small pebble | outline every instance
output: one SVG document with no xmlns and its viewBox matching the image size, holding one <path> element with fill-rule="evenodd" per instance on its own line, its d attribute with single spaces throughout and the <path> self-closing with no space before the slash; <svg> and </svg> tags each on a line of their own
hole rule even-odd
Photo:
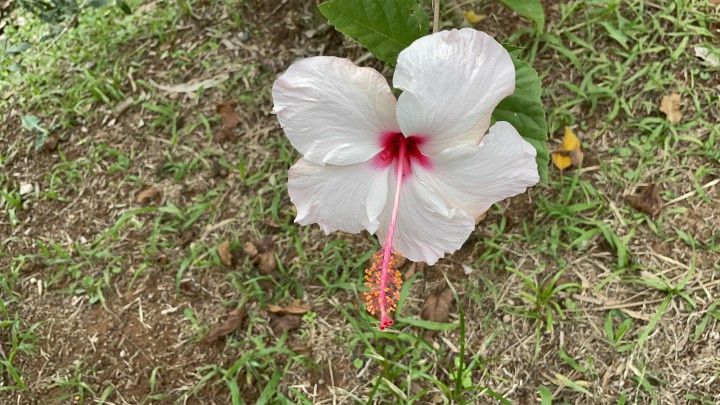
<svg viewBox="0 0 720 405">
<path fill-rule="evenodd" d="M 31 193 L 34 189 L 34 187 L 32 184 L 28 183 L 21 183 L 19 191 L 21 196 L 24 195 Z"/>
</svg>

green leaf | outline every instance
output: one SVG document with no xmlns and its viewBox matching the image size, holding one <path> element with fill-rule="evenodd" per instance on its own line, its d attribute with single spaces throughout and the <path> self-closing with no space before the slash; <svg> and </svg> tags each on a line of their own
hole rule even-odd
<svg viewBox="0 0 720 405">
<path fill-rule="evenodd" d="M 537 31 L 541 32 L 544 30 L 545 18 L 544 10 L 540 0 L 501 0 L 505 5 L 519 15 L 528 19 L 535 23 Z"/>
<path fill-rule="evenodd" d="M 628 42 L 629 38 L 622 32 L 622 30 L 615 27 L 609 22 L 601 22 L 600 24 L 607 30 L 610 37 L 620 44 L 624 49 L 628 49 Z"/>
<path fill-rule="evenodd" d="M 338 31 L 354 39 L 370 51 L 379 59 L 391 65 L 395 65 L 399 52 L 411 44 L 415 40 L 428 33 L 429 25 L 428 16 L 416 0 L 330 0 L 318 5 L 321 12 Z"/>
<path fill-rule="evenodd" d="M 563 385 L 583 394 L 587 395 L 591 395 L 589 391 L 586 388 L 586 387 L 571 379 L 559 373 L 555 373 L 556 379 L 563 384 Z"/>
<path fill-rule="evenodd" d="M 448 331 L 456 329 L 459 325 L 456 323 L 447 323 L 431 321 L 424 320 L 415 318 L 411 318 L 397 317 L 396 320 L 399 324 L 407 324 L 413 326 L 419 327 L 424 329 L 436 331 Z"/>
<path fill-rule="evenodd" d="M 31 115 L 24 115 L 21 120 L 22 127 L 28 130 L 35 131 L 46 134 L 50 133 L 44 128 L 40 125 L 40 120 L 37 116 Z"/>
<path fill-rule="evenodd" d="M 538 393 L 540 397 L 541 401 L 541 405 L 552 405 L 552 399 L 553 397 L 551 392 L 548 388 L 544 386 L 540 386 L 538 389 Z"/>
<path fill-rule="evenodd" d="M 493 121 L 506 121 L 512 124 L 524 139 L 534 146 L 537 152 L 536 160 L 541 181 L 546 183 L 548 174 L 548 167 L 550 159 L 547 143 L 548 137 L 548 129 L 541 97 L 541 81 L 536 71 L 530 66 L 516 57 L 511 51 L 511 56 L 516 69 L 516 85 L 515 92 L 500 103 L 492 114 Z"/>
<path fill-rule="evenodd" d="M 117 0 L 116 3 L 120 10 L 127 15 L 133 14 L 132 13 L 132 11 L 130 7 L 125 1 L 121 0 Z"/>
<path fill-rule="evenodd" d="M 9 55 L 17 54 L 21 53 L 30 48 L 30 44 L 26 42 L 21 42 L 14 45 L 10 46 L 5 49 L 5 53 Z"/>
<path fill-rule="evenodd" d="M 40 119 L 33 115 L 24 115 L 21 119 L 21 123 L 23 128 L 31 131 L 36 132 L 36 138 L 34 142 L 35 149 L 38 150 L 42 147 L 46 139 L 49 134 L 49 131 L 40 125 Z"/>
<path fill-rule="evenodd" d="M 98 8 L 106 6 L 108 4 L 109 0 L 90 0 L 87 4 L 89 7 Z"/>
</svg>

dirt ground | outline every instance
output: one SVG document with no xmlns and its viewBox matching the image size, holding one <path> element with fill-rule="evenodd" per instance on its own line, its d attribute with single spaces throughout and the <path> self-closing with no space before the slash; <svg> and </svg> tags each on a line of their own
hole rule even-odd
<svg viewBox="0 0 720 405">
<path fill-rule="evenodd" d="M 711 403 L 720 402 L 717 309 L 720 288 L 720 228 L 718 132 L 720 80 L 716 71 L 704 80 L 690 72 L 692 56 L 658 67 L 679 86 L 687 86 L 683 108 L 687 126 L 668 128 L 656 105 L 663 93 L 634 81 L 617 90 L 618 106 L 599 91 L 616 78 L 605 72 L 589 79 L 597 86 L 583 87 L 588 73 L 570 65 L 562 54 L 542 41 L 533 64 L 543 78 L 554 150 L 565 124 L 574 126 L 586 153 L 584 168 L 561 173 L 551 167 L 551 181 L 492 209 L 460 252 L 430 268 L 409 263 L 403 267 L 408 286 L 396 329 L 383 335 L 364 311 L 360 293 L 364 264 L 377 246 L 369 235 L 325 235 L 316 227 L 298 227 L 285 188 L 287 168 L 297 158 L 271 112 L 270 83 L 296 59 L 319 54 L 344 56 L 391 76 L 392 71 L 328 26 L 310 1 L 192 2 L 192 13 L 150 22 L 138 33 L 96 62 L 59 57 L 60 87 L 70 99 L 82 71 L 95 72 L 92 90 L 120 94 L 86 108 L 64 106 L 47 112 L 43 98 L 29 100 L 35 81 L 3 90 L 10 101 L 0 120 L 2 165 L 7 190 L 30 184 L 14 224 L 9 214 L 0 220 L 0 266 L 6 327 L 0 329 L 4 361 L 27 330 L 28 353 L 19 350 L 11 361 L 27 388 L 3 390 L 14 383 L 7 367 L 0 379 L 0 404 L 118 403 L 285 403 L 539 403 L 545 389 L 556 403 Z M 568 8 L 586 5 L 581 2 L 545 2 L 549 32 L 556 33 L 586 66 L 622 66 L 628 78 L 661 58 L 643 48 L 635 60 L 593 20 L 574 37 L 561 36 L 578 21 L 568 21 Z M 497 37 L 532 44 L 523 20 L 497 4 L 472 4 L 488 16 L 477 27 Z M 39 152 L 32 148 L 20 117 L 30 112 L 57 126 Z M 662 212 L 654 216 L 637 211 L 629 201 L 651 183 L 660 184 Z M 429 296 L 456 293 L 440 324 L 422 325 Z M 650 33 L 659 54 L 675 47 L 674 38 L 658 37 L 661 29 L 680 29 L 666 17 Z M 134 14 L 154 16 L 174 5 L 146 1 Z M 443 9 L 449 24 L 461 20 L 463 5 L 454 2 Z M 454 378 L 459 361 L 470 370 L 470 385 Z M 205 91 L 187 90 L 203 79 L 214 83 Z M 702 28 L 718 38 L 718 18 Z M 575 85 L 588 98 L 573 104 Z M 584 54 L 585 45 L 597 47 L 597 55 Z M 619 14 L 634 15 L 637 2 Z"/>
</svg>

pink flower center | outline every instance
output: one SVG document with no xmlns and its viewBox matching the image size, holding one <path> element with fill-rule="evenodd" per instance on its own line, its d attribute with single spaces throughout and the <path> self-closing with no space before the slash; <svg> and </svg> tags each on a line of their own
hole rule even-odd
<svg viewBox="0 0 720 405">
<path fill-rule="evenodd" d="M 373 159 L 373 165 L 380 168 L 385 168 L 393 164 L 397 165 L 402 151 L 404 149 L 403 177 L 407 176 L 412 173 L 412 169 L 413 165 L 419 165 L 429 170 L 433 166 L 430 158 L 421 152 L 422 145 L 426 143 L 428 138 L 421 135 L 414 135 L 407 137 L 398 132 L 387 132 L 381 135 L 380 142 L 383 148 Z"/>
</svg>

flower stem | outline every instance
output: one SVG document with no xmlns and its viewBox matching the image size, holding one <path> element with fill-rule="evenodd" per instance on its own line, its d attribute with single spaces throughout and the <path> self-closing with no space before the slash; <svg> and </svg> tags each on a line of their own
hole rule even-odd
<svg viewBox="0 0 720 405">
<path fill-rule="evenodd" d="M 406 150 L 406 143 L 404 140 L 400 142 L 397 170 L 397 177 L 395 194 L 391 219 L 385 243 L 380 275 L 379 292 L 380 330 L 384 330 L 387 327 L 392 326 L 394 322 L 389 316 L 386 306 L 387 285 L 387 281 L 389 274 L 389 267 L 390 261 L 393 255 L 392 248 L 392 243 L 396 227 L 401 187 L 404 169 Z"/>
</svg>

